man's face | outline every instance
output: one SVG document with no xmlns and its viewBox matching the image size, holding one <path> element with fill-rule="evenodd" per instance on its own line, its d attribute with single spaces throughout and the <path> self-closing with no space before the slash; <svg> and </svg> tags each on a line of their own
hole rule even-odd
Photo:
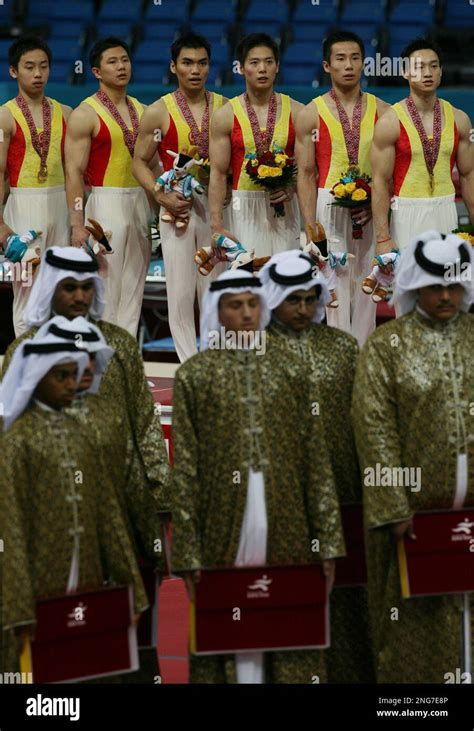
<svg viewBox="0 0 474 731">
<path fill-rule="evenodd" d="M 48 81 L 50 70 L 48 58 L 45 52 L 39 48 L 22 54 L 19 61 L 17 70 L 11 66 L 9 70 L 10 76 L 18 81 L 20 88 L 30 95 L 34 96 L 43 93 L 45 87 Z"/>
<path fill-rule="evenodd" d="M 77 384 L 78 367 L 75 362 L 71 362 L 55 366 L 44 376 L 35 389 L 34 396 L 38 400 L 56 410 L 60 410 L 71 405 L 76 394 Z"/>
<path fill-rule="evenodd" d="M 122 88 L 127 86 L 130 81 L 132 71 L 130 58 L 124 48 L 119 46 L 105 50 L 102 54 L 99 67 L 93 67 L 93 72 L 97 79 L 101 79 L 106 86 Z"/>
<path fill-rule="evenodd" d="M 436 52 L 430 49 L 424 49 L 413 52 L 409 58 L 408 72 L 405 76 L 408 80 L 411 90 L 422 94 L 435 91 L 439 86 L 441 82 L 442 70 Z"/>
<path fill-rule="evenodd" d="M 313 318 L 316 311 L 318 300 L 316 293 L 316 287 L 313 287 L 309 290 L 298 290 L 290 294 L 273 312 L 276 318 L 283 324 L 289 327 L 295 331 L 300 332 L 310 327 Z"/>
<path fill-rule="evenodd" d="M 268 47 L 264 46 L 256 46 L 249 51 L 241 69 L 245 77 L 248 87 L 256 91 L 270 89 L 272 88 L 279 68 L 272 50 Z"/>
<path fill-rule="evenodd" d="M 89 360 L 88 364 L 83 373 L 82 377 L 79 382 L 77 389 L 78 393 L 79 392 L 87 391 L 92 385 L 95 372 L 96 368 L 96 357 L 95 353 L 89 353 Z"/>
<path fill-rule="evenodd" d="M 209 60 L 207 52 L 205 48 L 200 48 L 196 49 L 190 48 L 182 48 L 175 63 L 171 60 L 170 65 L 171 72 L 176 74 L 178 82 L 181 88 L 191 92 L 202 89 L 205 85 L 209 72 Z"/>
<path fill-rule="evenodd" d="M 349 89 L 359 85 L 364 63 L 360 47 L 356 42 L 350 41 L 332 43 L 330 55 L 330 62 L 323 61 L 323 66 L 325 71 L 330 74 L 333 83 L 340 87 Z"/>
<path fill-rule="evenodd" d="M 246 293 L 238 294 L 227 293 L 222 295 L 219 301 L 219 320 L 227 332 L 255 332 L 259 326 L 261 310 L 260 296 L 247 292 Z"/>
<path fill-rule="evenodd" d="M 441 321 L 446 321 L 452 318 L 460 309 L 464 294 L 464 286 L 458 283 L 447 286 L 441 284 L 424 287 L 418 290 L 418 305 L 427 315 L 434 319 Z"/>
<path fill-rule="evenodd" d="M 55 313 L 70 319 L 80 316 L 86 316 L 92 303 L 95 291 L 94 280 L 90 279 L 82 281 L 70 277 L 63 280 L 57 285 L 52 302 L 52 308 Z"/>
</svg>

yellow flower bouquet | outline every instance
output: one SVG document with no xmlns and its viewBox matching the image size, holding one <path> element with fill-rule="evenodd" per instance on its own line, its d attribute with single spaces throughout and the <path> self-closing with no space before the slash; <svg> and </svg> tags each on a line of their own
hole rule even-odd
<svg viewBox="0 0 474 731">
<path fill-rule="evenodd" d="M 332 188 L 330 192 L 334 197 L 334 201 L 328 205 L 354 209 L 358 209 L 366 207 L 370 205 L 371 197 L 371 188 L 369 184 L 372 180 L 367 174 L 361 173 L 358 166 L 349 166 L 346 172 L 342 174 L 340 179 Z M 352 225 L 353 238 L 358 239 L 362 238 L 363 230 L 361 225 L 354 222 L 354 219 Z"/>
</svg>

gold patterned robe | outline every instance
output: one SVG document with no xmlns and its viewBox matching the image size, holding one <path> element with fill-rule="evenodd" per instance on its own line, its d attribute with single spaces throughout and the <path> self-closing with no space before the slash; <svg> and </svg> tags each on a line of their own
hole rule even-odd
<svg viewBox="0 0 474 731">
<path fill-rule="evenodd" d="M 173 511 L 172 571 L 182 572 L 203 567 L 233 566 L 237 552 L 245 506 L 249 467 L 264 474 L 267 521 L 267 564 L 306 564 L 343 555 L 345 551 L 338 504 L 330 462 L 326 454 L 324 432 L 320 419 L 313 414 L 314 399 L 311 382 L 293 354 L 284 352 L 269 345 L 265 354 L 240 350 L 208 350 L 191 358 L 178 369 L 175 380 L 173 402 L 173 429 L 174 461 L 172 477 Z M 321 673 L 320 652 L 316 651 L 269 652 L 266 656 L 266 680 L 272 682 L 311 683 L 314 676 Z M 192 656 L 191 661 L 191 682 L 235 682 L 235 665 L 233 656 L 203 657 Z M 320 554 L 312 551 L 313 539 L 320 540 Z"/>
<path fill-rule="evenodd" d="M 148 601 L 141 579 L 133 547 L 113 485 L 88 433 L 69 415 L 32 405 L 1 438 L 2 468 L 0 472 L 0 535 L 4 542 L 4 551 L 0 554 L 1 576 L 1 592 L 0 596 L 2 640 L 0 666 L 11 672 L 18 671 L 18 648 L 14 633 L 15 629 L 35 623 L 35 603 L 37 599 L 66 594 L 73 553 L 75 534 L 80 536 L 79 563 L 79 590 L 100 588 L 105 580 L 111 578 L 114 583 L 133 584 L 135 597 L 135 612 L 146 609 Z"/>
<path fill-rule="evenodd" d="M 340 505 L 363 502 L 358 463 L 353 434 L 350 423 L 350 410 L 353 382 L 359 349 L 355 338 L 341 330 L 322 324 L 313 324 L 303 332 L 297 332 L 274 319 L 267 330 L 268 339 L 283 350 L 293 352 L 305 366 L 321 396 L 320 411 Z M 328 682 L 362 683 L 374 681 L 372 654 L 368 622 L 367 590 L 363 587 L 335 588 L 331 595 L 331 646 L 325 653 Z"/>
<path fill-rule="evenodd" d="M 116 351 L 109 363 L 101 381 L 99 393 L 102 398 L 115 405 L 118 414 L 120 411 L 129 423 L 129 431 L 134 443 L 133 459 L 130 468 L 133 473 L 135 485 L 141 481 L 147 484 L 152 491 L 160 512 L 169 512 L 169 462 L 160 422 L 159 414 L 155 407 L 144 371 L 142 359 L 135 339 L 124 329 L 105 321 L 95 321 L 91 319 L 92 323 L 99 327 L 108 345 Z M 6 352 L 2 369 L 2 378 L 8 366 L 14 351 L 21 342 L 34 336 L 38 328 L 32 328 L 11 343 Z"/>
<path fill-rule="evenodd" d="M 373 627 L 378 682 L 444 683 L 446 674 L 461 667 L 460 645 L 461 629 L 460 600 L 456 595 L 402 599 L 395 542 L 391 534 L 390 523 L 410 519 L 416 511 L 452 508 L 456 485 L 457 454 L 468 454 L 468 490 L 463 505 L 474 506 L 474 418 L 472 414 L 474 399 L 474 317 L 462 312 L 446 323 L 429 320 L 416 311 L 382 326 L 369 338 L 360 357 L 354 386 L 352 412 L 357 446 L 362 472 L 377 466 L 393 468 L 406 467 L 421 468 L 421 489 L 409 487 L 364 486 L 364 510 L 368 533 L 369 605 Z"/>
</svg>

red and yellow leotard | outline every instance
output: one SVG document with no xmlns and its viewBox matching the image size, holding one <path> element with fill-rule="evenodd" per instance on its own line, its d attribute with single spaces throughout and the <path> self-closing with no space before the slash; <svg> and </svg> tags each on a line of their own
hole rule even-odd
<svg viewBox="0 0 474 731">
<path fill-rule="evenodd" d="M 119 125 L 97 100 L 94 95 L 85 99 L 84 102 L 90 105 L 95 111 L 99 117 L 100 127 L 97 137 L 92 137 L 88 164 L 85 176 L 90 185 L 97 187 L 133 188 L 140 186 L 132 173 L 132 158 L 123 138 L 123 133 Z M 139 119 L 143 113 L 144 107 L 137 99 L 128 96 L 135 108 Z"/>
<path fill-rule="evenodd" d="M 396 113 L 400 123 L 400 136 L 396 144 L 396 154 L 393 178 L 394 187 L 393 194 L 405 198 L 425 198 L 450 195 L 456 191 L 452 181 L 451 172 L 455 162 L 459 138 L 452 107 L 448 102 L 440 99 L 444 120 L 441 137 L 439 152 L 433 175 L 433 192 L 430 187 L 430 176 L 425 161 L 422 144 L 418 132 L 404 106 L 400 103 L 396 103 L 392 108 Z"/>
<path fill-rule="evenodd" d="M 64 170 L 63 166 L 66 125 L 62 112 L 61 104 L 55 100 L 48 98 L 52 105 L 50 145 L 46 162 L 48 171 L 46 181 L 38 182 L 38 173 L 40 166 L 40 159 L 32 144 L 30 132 L 26 121 L 21 111 L 14 100 L 7 101 L 5 105 L 10 111 L 14 117 L 16 129 L 14 134 L 11 138 L 7 158 L 6 169 L 8 174 L 10 187 L 43 189 L 64 184 Z M 37 128 L 40 135 L 43 129 Z"/>
<path fill-rule="evenodd" d="M 312 99 L 318 110 L 319 116 L 319 135 L 315 145 L 315 160 L 319 173 L 318 188 L 331 189 L 340 179 L 349 166 L 349 161 L 341 123 L 330 111 L 323 96 Z M 369 154 L 374 132 L 374 128 L 377 118 L 376 96 L 366 93 L 366 108 L 361 120 L 358 162 L 361 172 L 371 175 L 371 168 Z"/>
<path fill-rule="evenodd" d="M 255 153 L 256 149 L 251 125 L 247 114 L 240 101 L 240 97 L 235 97 L 230 100 L 234 113 L 234 120 L 231 138 L 231 147 L 232 151 L 231 162 L 233 182 L 232 186 L 234 190 L 257 191 L 262 191 L 261 187 L 254 183 L 246 173 L 245 168 L 248 161 L 245 157 L 246 154 Z M 289 96 L 280 93 L 281 103 L 281 110 L 279 118 L 275 125 L 272 141 L 284 149 L 285 153 L 290 156 L 294 155 L 295 132 L 291 112 L 291 100 Z"/>
<path fill-rule="evenodd" d="M 165 151 L 170 150 L 177 152 L 191 145 L 189 137 L 191 130 L 181 113 L 177 104 L 173 93 L 169 93 L 162 97 L 168 111 L 170 120 L 169 127 L 166 133 L 158 144 L 158 153 L 162 162 L 165 171 L 170 170 L 173 166 L 173 158 Z M 211 92 L 211 104 L 212 112 L 210 122 L 215 111 L 222 106 L 223 102 L 222 95 Z M 193 168 L 191 171 L 193 175 L 198 175 L 200 168 Z"/>
</svg>

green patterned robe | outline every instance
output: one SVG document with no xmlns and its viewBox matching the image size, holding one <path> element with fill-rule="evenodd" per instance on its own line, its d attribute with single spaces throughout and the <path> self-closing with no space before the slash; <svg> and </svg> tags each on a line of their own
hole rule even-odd
<svg viewBox="0 0 474 731">
<path fill-rule="evenodd" d="M 268 526 L 267 547 L 267 564 L 306 564 L 343 555 L 345 551 L 338 504 L 330 462 L 326 455 L 324 431 L 320 419 L 313 415 L 314 395 L 310 381 L 294 355 L 268 345 L 266 354 L 236 350 L 210 350 L 192 357 L 178 369 L 175 380 L 173 403 L 173 428 L 174 460 L 172 481 L 173 503 L 173 529 L 172 560 L 173 570 L 179 572 L 207 567 L 233 566 L 237 552 L 245 506 L 249 468 L 263 472 Z M 315 675 L 322 675 L 321 652 L 315 651 L 266 653 L 266 682 L 312 683 Z M 191 661 L 191 682 L 236 682 L 234 656 L 201 657 L 192 656 Z M 320 540 L 320 553 L 313 553 L 311 541 Z"/>
<path fill-rule="evenodd" d="M 460 651 L 461 621 L 459 596 L 449 596 L 402 599 L 395 542 L 391 534 L 390 523 L 410 519 L 416 511 L 452 508 L 455 491 L 457 454 L 468 453 L 468 489 L 464 504 L 474 507 L 474 418 L 471 413 L 474 400 L 474 317 L 461 313 L 447 323 L 436 322 L 414 312 L 382 326 L 369 338 L 360 357 L 354 387 L 352 412 L 357 446 L 362 470 L 380 465 L 389 468 L 408 467 L 421 468 L 421 489 L 417 492 L 408 487 L 364 487 L 364 512 L 369 534 L 367 552 L 369 576 L 369 606 L 373 623 L 377 682 L 444 683 L 446 674 L 462 667 Z"/>
<path fill-rule="evenodd" d="M 353 434 L 350 424 L 350 407 L 355 368 L 359 350 L 356 339 L 341 330 L 322 324 L 313 324 L 307 329 L 299 333 L 273 319 L 267 331 L 268 339 L 283 350 L 295 353 L 308 370 L 321 395 L 321 406 L 320 411 L 340 505 L 362 502 L 362 495 L 359 470 Z M 331 647 L 325 652 L 328 682 L 362 683 L 374 681 L 371 643 L 369 636 L 367 594 L 365 587 L 335 588 L 331 596 Z"/>
<path fill-rule="evenodd" d="M 103 321 L 96 322 L 91 319 L 92 323 L 99 327 L 107 343 L 115 352 L 102 378 L 99 393 L 103 399 L 114 405 L 121 419 L 128 421 L 128 429 L 134 442 L 133 458 L 131 467 L 136 485 L 141 481 L 147 484 L 152 491 L 160 512 L 169 512 L 170 507 L 169 484 L 169 463 L 158 412 L 155 407 L 144 371 L 142 359 L 135 339 L 125 330 L 116 325 Z M 2 369 L 2 377 L 5 372 L 15 349 L 23 340 L 33 338 L 38 328 L 32 328 L 14 341 L 6 351 Z"/>
<path fill-rule="evenodd" d="M 76 532 L 80 535 L 79 570 L 79 590 L 100 588 L 108 577 L 115 583 L 133 584 L 135 594 L 135 611 L 143 611 L 148 604 L 132 544 L 114 488 L 92 440 L 75 419 L 63 412 L 56 412 L 32 405 L 1 438 L 2 466 L 0 473 L 0 535 L 4 542 L 4 551 L 0 553 L 1 575 L 1 642 L 0 666 L 10 673 L 18 670 L 18 647 L 14 633 L 15 629 L 35 623 L 35 603 L 36 599 L 58 596 L 66 593 Z"/>
</svg>

